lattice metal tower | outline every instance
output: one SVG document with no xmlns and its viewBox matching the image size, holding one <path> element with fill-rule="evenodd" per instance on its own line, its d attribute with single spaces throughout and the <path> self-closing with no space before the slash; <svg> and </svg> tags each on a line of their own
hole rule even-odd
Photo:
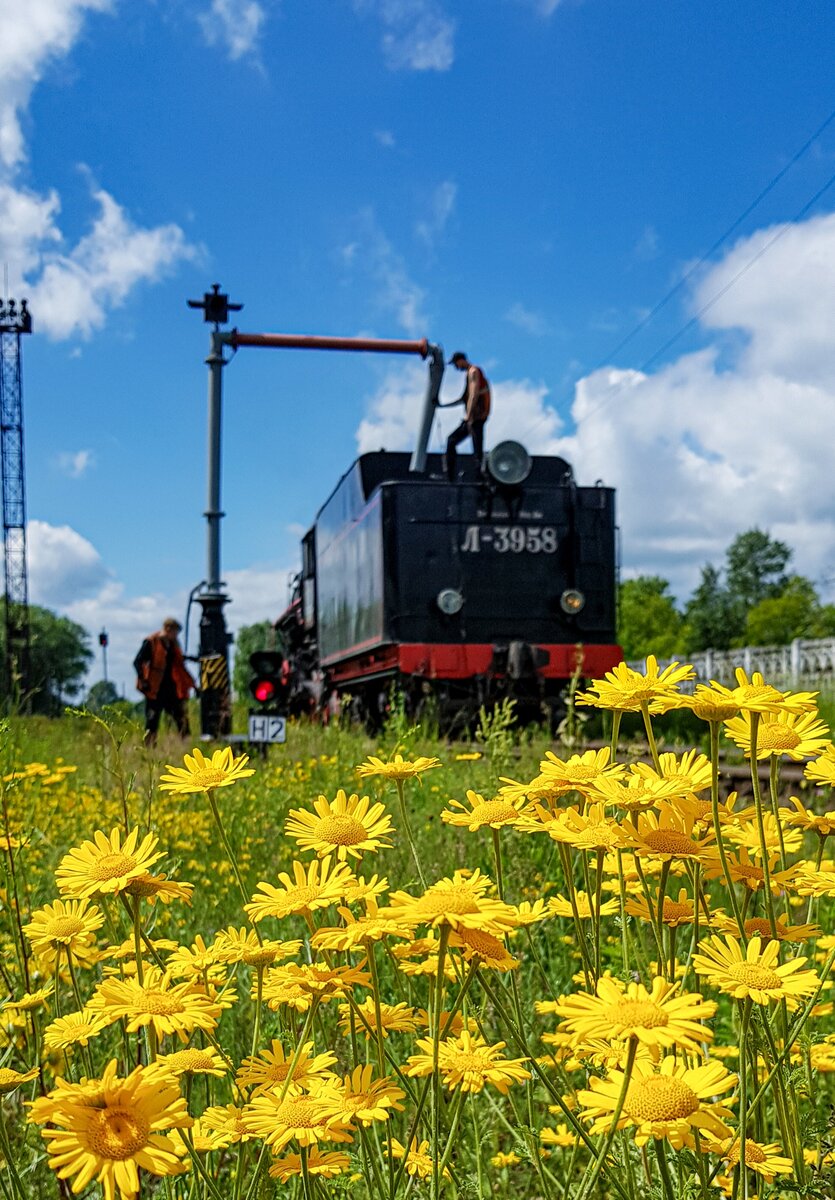
<svg viewBox="0 0 835 1200">
<path fill-rule="evenodd" d="M 27 699 L 29 688 L 30 628 L 29 624 L 23 422 L 21 355 L 21 336 L 32 332 L 31 315 L 24 300 L 18 305 L 12 299 L 0 302 L 0 457 L 2 461 L 2 497 L 4 544 L 4 562 L 5 668 L 3 681 L 6 701 Z"/>
</svg>

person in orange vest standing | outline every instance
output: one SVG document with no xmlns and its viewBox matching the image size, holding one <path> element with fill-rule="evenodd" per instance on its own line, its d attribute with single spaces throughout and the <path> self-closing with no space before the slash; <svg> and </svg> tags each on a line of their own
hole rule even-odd
<svg viewBox="0 0 835 1200">
<path fill-rule="evenodd" d="M 146 712 L 145 744 L 150 746 L 155 743 L 162 712 L 167 713 L 176 726 L 181 737 L 188 738 L 189 728 L 186 704 L 190 691 L 197 685 L 186 668 L 183 653 L 179 645 L 178 636 L 182 627 L 176 619 L 170 617 L 165 619 L 160 630 L 145 638 L 133 664 L 137 673 L 137 689 L 145 696 Z"/>
<path fill-rule="evenodd" d="M 447 477 L 450 481 L 455 481 L 457 458 L 456 447 L 467 438 L 472 439 L 474 453 L 481 469 L 483 465 L 484 449 L 484 426 L 489 416 L 491 407 L 491 393 L 489 383 L 481 368 L 471 363 L 464 352 L 456 351 L 448 362 L 466 373 L 466 385 L 460 398 L 446 405 L 438 403 L 438 407 L 453 407 L 461 404 L 465 406 L 465 416 L 460 425 L 448 436 L 444 460 Z"/>
</svg>

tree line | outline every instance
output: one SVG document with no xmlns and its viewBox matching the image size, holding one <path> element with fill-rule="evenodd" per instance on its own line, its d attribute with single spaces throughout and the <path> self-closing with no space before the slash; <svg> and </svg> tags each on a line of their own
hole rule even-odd
<svg viewBox="0 0 835 1200">
<path fill-rule="evenodd" d="M 639 659 L 651 652 L 662 658 L 710 649 L 723 650 L 750 645 L 784 645 L 796 638 L 817 638 L 835 635 L 835 604 L 823 603 L 812 580 L 789 570 L 794 550 L 756 527 L 738 535 L 727 549 L 724 561 L 719 566 L 709 563 L 702 566 L 700 582 L 686 602 L 680 607 L 671 593 L 669 582 L 661 576 L 643 575 L 620 583 L 618 635 L 626 659 Z"/>
</svg>

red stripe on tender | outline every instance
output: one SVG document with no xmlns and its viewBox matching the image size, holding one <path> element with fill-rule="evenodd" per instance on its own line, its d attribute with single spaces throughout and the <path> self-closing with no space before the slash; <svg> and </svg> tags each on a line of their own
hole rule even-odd
<svg viewBox="0 0 835 1200">
<path fill-rule="evenodd" d="M 462 680 L 489 673 L 493 662 L 495 646 L 491 643 L 438 644 L 434 643 L 382 645 L 375 650 L 332 666 L 330 670 L 331 679 L 336 683 L 384 672 L 398 671 L 404 674 L 439 680 Z M 586 678 L 599 677 L 623 660 L 622 649 L 616 645 L 537 644 L 533 648 L 548 653 L 548 662 L 537 670 L 539 678 L 559 680 L 569 679 L 577 668 L 579 658 L 581 672 Z"/>
</svg>

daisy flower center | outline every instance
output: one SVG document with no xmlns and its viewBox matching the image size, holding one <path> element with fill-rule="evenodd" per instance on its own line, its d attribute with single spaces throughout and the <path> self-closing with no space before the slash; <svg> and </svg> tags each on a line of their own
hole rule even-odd
<svg viewBox="0 0 835 1200">
<path fill-rule="evenodd" d="M 745 1146 L 745 1156 L 747 1164 L 762 1163 L 766 1161 L 766 1155 L 759 1145 L 750 1139 L 746 1139 Z M 739 1162 L 740 1154 L 740 1144 L 738 1140 L 728 1150 L 725 1157 L 730 1164 L 735 1165 Z"/>
<path fill-rule="evenodd" d="M 747 704 L 754 702 L 759 702 L 778 703 L 783 700 L 783 694 L 776 689 L 769 685 L 743 685 L 737 689 L 737 694 L 740 696 L 742 703 Z"/>
<path fill-rule="evenodd" d="M 758 731 L 757 742 L 758 748 L 772 750 L 794 750 L 800 743 L 801 739 L 794 729 L 780 722 L 760 725 Z"/>
<path fill-rule="evenodd" d="M 758 880 L 764 880 L 764 872 L 762 868 L 750 864 L 736 863 L 733 868 L 737 873 L 746 878 L 752 878 Z"/>
<path fill-rule="evenodd" d="M 486 1064 L 484 1058 L 478 1054 L 462 1052 L 455 1056 L 453 1064 L 456 1070 L 464 1072 L 470 1071 L 480 1074 L 484 1072 Z"/>
<path fill-rule="evenodd" d="M 227 780 L 229 773 L 223 769 L 208 766 L 190 774 L 190 782 L 196 786 L 206 789 L 222 784 Z"/>
<path fill-rule="evenodd" d="M 732 978 L 748 986 L 761 989 L 773 989 L 782 990 L 782 978 L 775 972 L 759 964 L 746 962 L 738 962 L 730 965 L 728 971 Z"/>
<path fill-rule="evenodd" d="M 684 903 L 669 899 L 665 897 L 663 908 L 663 920 L 667 922 L 685 920 L 693 918 L 693 906 L 688 903 Z"/>
<path fill-rule="evenodd" d="M 614 1004 L 607 1007 L 604 1015 L 604 1019 L 608 1018 L 612 1023 L 632 1027 L 638 1026 L 646 1028 L 654 1028 L 666 1026 L 669 1019 L 667 1013 L 650 1001 L 623 999 Z"/>
<path fill-rule="evenodd" d="M 134 1111 L 124 1108 L 108 1108 L 95 1113 L 91 1120 L 87 1133 L 87 1141 L 90 1151 L 102 1158 L 118 1161 L 129 1159 L 146 1146 L 150 1130 L 149 1124 Z"/>
<path fill-rule="evenodd" d="M 99 881 L 106 881 L 121 876 L 135 869 L 137 864 L 135 857 L 119 852 L 115 852 L 103 856 L 94 863 L 89 869 L 91 877 Z"/>
<path fill-rule="evenodd" d="M 245 952 L 242 961 L 247 965 L 257 967 L 261 967 L 271 965 L 275 960 L 278 955 L 278 951 L 267 949 L 262 950 L 254 950 L 251 952 Z"/>
<path fill-rule="evenodd" d="M 47 922 L 45 929 L 49 936 L 56 939 L 70 937 L 84 931 L 84 922 L 78 918 L 73 916 L 63 916 L 61 917 L 56 917 Z"/>
<path fill-rule="evenodd" d="M 285 1099 L 277 1111 L 276 1117 L 279 1122 L 288 1128 L 311 1129 L 321 1124 L 321 1112 L 313 1101 L 305 1097 Z"/>
<path fill-rule="evenodd" d="M 16 1085 L 20 1080 L 19 1074 L 11 1068 L 0 1068 L 0 1090 L 12 1084 Z"/>
<path fill-rule="evenodd" d="M 483 822 L 500 821 L 514 821 L 518 816 L 518 812 L 509 802 L 500 800 L 491 800 L 477 805 L 473 811 L 473 817 Z"/>
<path fill-rule="evenodd" d="M 170 1016 L 184 1011 L 182 1001 L 177 997 L 165 992 L 151 989 L 144 991 L 136 1006 L 137 1010 L 146 1014 Z"/>
<path fill-rule="evenodd" d="M 699 847 L 684 833 L 674 830 L 659 829 L 648 831 L 643 840 L 649 849 L 656 852 L 674 855 L 692 855 L 698 853 Z"/>
<path fill-rule="evenodd" d="M 447 912 L 457 915 L 473 914 L 479 911 L 478 905 L 470 891 L 463 888 L 452 887 L 425 894 L 420 900 L 417 906 L 421 914 L 429 916 L 440 916 Z"/>
<path fill-rule="evenodd" d="M 469 948 L 482 957 L 488 958 L 493 957 L 502 957 L 505 952 L 505 947 L 497 938 L 482 931 L 476 931 L 468 930 L 463 938 Z"/>
<path fill-rule="evenodd" d="M 265 1077 L 275 1081 L 282 1082 L 286 1079 L 290 1065 L 289 1061 L 286 1062 L 270 1064 L 265 1070 Z"/>
<path fill-rule="evenodd" d="M 298 904 L 307 905 L 318 898 L 318 890 L 310 886 L 301 886 L 290 890 L 287 894 L 287 900 L 292 904 Z"/>
<path fill-rule="evenodd" d="M 169 1056 L 167 1062 L 174 1067 L 189 1071 L 211 1068 L 215 1065 L 209 1055 L 197 1049 L 189 1049 Z"/>
<path fill-rule="evenodd" d="M 348 814 L 337 814 L 324 817 L 317 821 L 315 829 L 315 836 L 335 845 L 356 845 L 366 840 L 368 835 L 366 829 L 358 819 Z"/>
<path fill-rule="evenodd" d="M 748 918 L 744 923 L 744 927 L 746 939 L 756 935 L 762 938 L 771 939 L 772 935 L 770 921 L 766 918 Z M 780 938 L 780 926 L 778 923 L 776 926 L 778 941 Z"/>
<path fill-rule="evenodd" d="M 653 1122 L 660 1122 L 686 1118 L 699 1109 L 699 1100 L 695 1092 L 681 1079 L 663 1075 L 648 1077 L 630 1084 L 627 1095 L 626 1108 L 630 1116 L 640 1121 Z"/>
</svg>

